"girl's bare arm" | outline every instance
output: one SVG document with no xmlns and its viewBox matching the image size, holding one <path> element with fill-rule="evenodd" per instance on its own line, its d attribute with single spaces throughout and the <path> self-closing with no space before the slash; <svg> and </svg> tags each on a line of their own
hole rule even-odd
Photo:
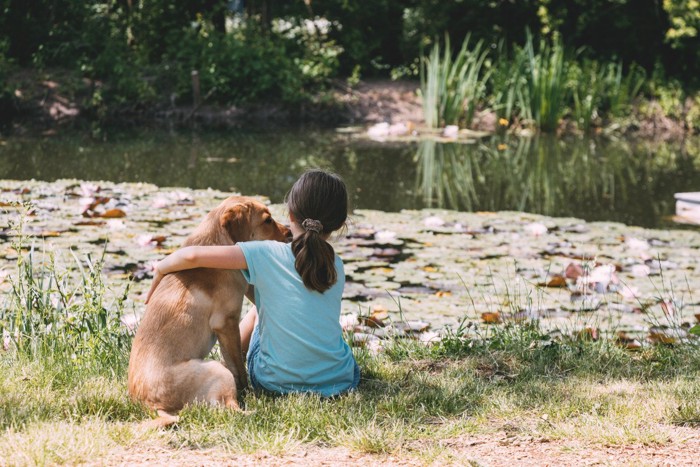
<svg viewBox="0 0 700 467">
<path fill-rule="evenodd" d="M 145 303 L 148 303 L 154 291 L 162 279 L 166 274 L 189 269 L 200 268 L 231 269 L 247 269 L 247 263 L 242 251 L 238 245 L 231 246 L 192 246 L 183 248 L 176 251 L 158 263 L 155 268 L 153 282 L 149 291 L 146 297 Z"/>
</svg>

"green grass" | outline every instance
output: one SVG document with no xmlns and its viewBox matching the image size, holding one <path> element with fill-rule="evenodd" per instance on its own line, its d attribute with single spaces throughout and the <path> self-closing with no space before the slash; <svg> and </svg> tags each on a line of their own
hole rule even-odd
<svg viewBox="0 0 700 467">
<path fill-rule="evenodd" d="M 165 449 L 223 450 L 230 453 L 283 455 L 306 445 L 346 448 L 359 454 L 394 455 L 416 442 L 429 444 L 466 434 L 487 435 L 506 426 L 521 433 L 553 439 L 578 439 L 586 442 L 615 445 L 668 443 L 675 425 L 697 425 L 700 420 L 696 379 L 700 376 L 700 353 L 695 346 L 649 348 L 640 353 L 629 353 L 607 342 L 552 341 L 534 327 L 499 327 L 489 339 L 477 340 L 453 334 L 431 349 L 415 343 L 397 343 L 380 356 L 357 353 L 364 374 L 358 391 L 331 400 L 300 394 L 281 397 L 250 393 L 246 395 L 244 414 L 197 404 L 183 410 L 177 429 L 143 433 L 138 422 L 149 418 L 148 411 L 128 399 L 124 371 L 116 373 L 108 364 L 97 370 L 76 369 L 68 356 L 27 360 L 12 352 L 3 354 L 0 369 L 0 456 L 11 464 L 75 463 L 127 446 L 155 443 Z"/>
<path fill-rule="evenodd" d="M 128 398 L 126 380 L 130 334 L 107 321 L 104 327 L 88 327 L 79 334 L 55 332 L 37 326 L 11 329 L 33 330 L 0 353 L 0 460 L 9 465 L 77 464 L 128 451 L 252 455 L 266 454 L 279 456 L 312 447 L 319 449 L 343 448 L 359 455 L 402 457 L 423 463 L 460 460 L 460 453 L 449 448 L 449 440 L 469 435 L 486 436 L 505 430 L 550 439 L 573 439 L 600 445 L 666 444 L 678 425 L 697 426 L 700 421 L 698 378 L 700 374 L 700 348 L 694 344 L 647 347 L 638 352 L 628 352 L 608 341 L 577 341 L 544 333 L 536 324 L 487 327 L 487 332 L 473 333 L 473 326 L 458 327 L 432 346 L 401 340 L 392 341 L 379 356 L 355 348 L 363 376 L 357 391 L 331 399 L 301 394 L 277 397 L 249 392 L 244 397 L 244 413 L 202 405 L 186 406 L 176 427 L 159 431 L 146 431 L 140 422 L 151 418 L 148 410 Z M 35 312 L 56 319 L 74 316 L 60 311 L 62 302 L 48 300 L 54 308 L 35 308 L 36 301 L 17 300 L 17 296 L 42 297 L 54 289 L 36 278 L 51 278 L 60 268 L 35 265 L 15 278 L 13 304 L 5 310 L 4 329 L 13 318 L 30 319 L 18 303 L 29 303 Z M 83 304 L 106 303 L 100 272 L 62 276 L 69 291 L 82 284 Z M 119 316 L 122 306 L 118 300 L 106 306 L 81 305 L 87 324 L 96 316 Z M 77 342 L 89 342 L 78 353 L 65 345 Z M 18 265 L 26 264 L 28 253 L 19 258 Z M 426 452 L 415 446 L 433 446 Z"/>
</svg>

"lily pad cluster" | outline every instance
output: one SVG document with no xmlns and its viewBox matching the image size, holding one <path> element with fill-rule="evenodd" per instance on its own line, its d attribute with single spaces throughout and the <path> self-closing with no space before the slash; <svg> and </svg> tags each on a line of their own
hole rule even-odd
<svg viewBox="0 0 700 467">
<path fill-rule="evenodd" d="M 700 308 L 700 298 L 694 292 L 700 288 L 700 232 L 688 230 L 668 231 L 646 229 L 607 222 L 587 222 L 573 218 L 554 218 L 519 212 L 460 212 L 441 210 L 404 211 L 395 213 L 359 209 L 352 213 L 346 234 L 331 241 L 345 263 L 346 285 L 344 293 L 342 324 L 357 344 L 376 348 L 389 338 L 413 338 L 430 343 L 448 329 L 470 321 L 474 330 L 511 323 L 536 321 L 546 330 L 580 338 L 595 339 L 606 336 L 631 349 L 654 343 L 670 344 L 694 340 Z M 143 297 L 152 276 L 153 263 L 181 245 L 205 214 L 230 194 L 214 190 L 161 188 L 148 184 L 62 180 L 51 183 L 0 180 L 0 293 L 9 294 L 9 282 L 16 266 L 20 235 L 23 248 L 53 253 L 70 266 L 74 257 L 103 256 L 106 281 L 114 291 L 131 281 L 128 298 L 136 320 L 144 310 Z M 271 205 L 273 215 L 285 222 L 284 205 Z"/>
</svg>

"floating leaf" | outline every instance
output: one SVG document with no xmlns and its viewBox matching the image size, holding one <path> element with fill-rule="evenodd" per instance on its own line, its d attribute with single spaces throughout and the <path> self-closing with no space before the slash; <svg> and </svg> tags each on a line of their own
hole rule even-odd
<svg viewBox="0 0 700 467">
<path fill-rule="evenodd" d="M 502 322 L 500 313 L 496 311 L 497 312 L 485 312 L 481 314 L 481 317 L 484 323 L 491 324 L 497 324 Z"/>
<path fill-rule="evenodd" d="M 113 218 L 121 218 L 126 217 L 126 213 L 122 210 L 118 208 L 114 208 L 108 210 L 101 214 L 96 215 L 96 217 L 108 218 L 112 219 Z"/>
<path fill-rule="evenodd" d="M 105 221 L 89 220 L 84 220 L 76 222 L 75 221 L 74 225 L 79 226 L 101 226 L 105 225 Z"/>
<path fill-rule="evenodd" d="M 674 316 L 675 312 L 675 308 L 673 302 L 669 300 L 661 300 L 660 305 L 664 313 L 668 316 Z"/>
<path fill-rule="evenodd" d="M 401 332 L 410 333 L 421 333 L 427 331 L 431 324 L 425 321 L 415 320 L 410 320 L 408 321 L 394 323 L 393 326 L 396 329 Z"/>
<path fill-rule="evenodd" d="M 564 275 L 567 278 L 575 280 L 584 275 L 584 271 L 582 266 L 578 264 L 574 263 L 570 263 L 566 268 Z"/>
<path fill-rule="evenodd" d="M 672 328 L 661 326 L 656 326 L 651 328 L 650 328 L 648 337 L 651 342 L 658 344 L 673 344 L 681 342 L 683 339 L 687 338 L 687 331 L 681 328 Z"/>
<path fill-rule="evenodd" d="M 574 311 L 585 311 L 583 312 L 593 311 L 597 310 L 602 304 L 602 300 L 598 297 L 594 295 L 589 294 L 573 293 L 570 298 L 571 306 L 565 308 Z"/>
<path fill-rule="evenodd" d="M 625 332 L 619 331 L 615 339 L 615 343 L 619 345 L 628 350 L 638 350 L 642 348 L 642 344 L 636 339 L 628 336 Z"/>
<path fill-rule="evenodd" d="M 597 341 L 599 338 L 599 331 L 597 328 L 587 327 L 576 333 L 575 337 L 579 340 L 588 341 Z"/>
<path fill-rule="evenodd" d="M 373 316 L 359 316 L 359 322 L 363 325 L 370 328 L 381 328 L 386 326 L 382 319 L 377 318 Z"/>
<path fill-rule="evenodd" d="M 372 309 L 371 316 L 372 318 L 380 320 L 384 320 L 389 318 L 389 313 L 388 309 L 381 305 L 374 305 Z"/>
<path fill-rule="evenodd" d="M 700 336 L 700 324 L 696 324 L 688 330 L 689 333 L 693 335 Z M 696 316 L 697 318 L 697 315 Z"/>
<path fill-rule="evenodd" d="M 44 230 L 46 231 L 42 231 L 39 235 L 41 237 L 59 237 L 61 234 L 62 233 L 58 231 L 48 230 Z"/>
<path fill-rule="evenodd" d="M 567 286 L 566 280 L 564 276 L 558 274 L 554 274 L 550 280 L 539 284 L 537 284 L 544 287 L 557 288 L 562 288 Z"/>
</svg>

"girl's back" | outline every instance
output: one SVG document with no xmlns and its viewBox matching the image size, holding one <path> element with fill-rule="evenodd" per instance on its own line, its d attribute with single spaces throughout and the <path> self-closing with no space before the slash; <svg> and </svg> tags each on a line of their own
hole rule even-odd
<svg viewBox="0 0 700 467">
<path fill-rule="evenodd" d="M 290 244 L 274 242 L 248 242 L 240 245 L 249 267 L 244 273 L 248 282 L 254 285 L 259 318 L 258 329 L 259 349 L 249 349 L 256 354 L 248 360 L 253 369 L 249 368 L 254 382 L 269 390 L 282 393 L 302 391 L 312 391 L 327 396 L 336 394 L 350 388 L 355 378 L 355 364 L 352 353 L 344 340 L 339 322 L 342 294 L 345 281 L 342 262 L 339 257 L 335 255 L 335 271 L 338 279 L 330 288 L 322 293 L 307 288 L 295 267 L 295 257 Z"/>
</svg>

